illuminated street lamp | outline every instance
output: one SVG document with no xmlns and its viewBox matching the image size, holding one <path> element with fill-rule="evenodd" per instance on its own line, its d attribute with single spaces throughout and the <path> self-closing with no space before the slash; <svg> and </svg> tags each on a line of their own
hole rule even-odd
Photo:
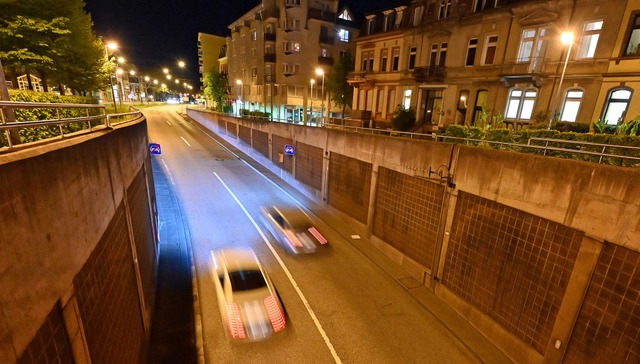
<svg viewBox="0 0 640 364">
<path fill-rule="evenodd" d="M 573 34 L 569 32 L 566 32 L 561 35 L 561 42 L 566 45 L 567 44 L 569 45 L 560 79 L 559 84 L 557 89 L 551 114 L 548 126 L 548 130 L 550 130 L 552 126 L 552 123 L 555 117 L 556 112 L 561 89 L 567 66 L 573 43 Z"/>
<path fill-rule="evenodd" d="M 179 61 L 178 64 L 180 68 L 184 68 L 185 66 L 185 62 L 183 61 Z"/>
<path fill-rule="evenodd" d="M 167 68 L 163 68 L 163 73 L 168 74 L 169 73 L 169 69 Z"/>
<path fill-rule="evenodd" d="M 324 125 L 324 84 L 325 74 L 323 70 L 319 68 L 318 67 L 315 71 L 317 75 L 322 75 L 322 88 L 321 97 L 322 95 L 321 104 L 321 118 Z"/>
</svg>

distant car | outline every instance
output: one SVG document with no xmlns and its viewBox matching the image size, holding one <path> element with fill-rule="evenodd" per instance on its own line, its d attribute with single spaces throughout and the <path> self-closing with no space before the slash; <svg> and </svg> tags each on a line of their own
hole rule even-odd
<svg viewBox="0 0 640 364">
<path fill-rule="evenodd" d="M 296 254 L 303 253 L 315 253 L 318 247 L 328 244 L 328 240 L 317 228 L 306 213 L 298 207 L 280 207 L 272 206 L 270 207 L 262 208 L 262 216 L 269 230 L 279 243 L 291 251 Z"/>
<path fill-rule="evenodd" d="M 239 249 L 227 249 L 211 252 L 211 258 L 210 265 L 222 320 L 226 324 L 229 335 L 234 339 L 244 339 L 250 341 L 255 341 L 267 339 L 275 333 L 284 330 L 286 325 L 286 320 L 282 304 L 273 285 L 264 269 L 253 251 L 249 249 Z"/>
</svg>

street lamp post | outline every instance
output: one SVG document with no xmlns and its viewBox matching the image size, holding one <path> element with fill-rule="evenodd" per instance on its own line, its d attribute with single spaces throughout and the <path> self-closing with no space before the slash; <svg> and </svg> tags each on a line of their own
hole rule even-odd
<svg viewBox="0 0 640 364">
<path fill-rule="evenodd" d="M 310 81 L 310 99 L 309 97 L 310 103 L 310 115 L 309 120 L 310 122 L 313 118 L 313 86 L 316 80 L 312 79 Z"/>
<path fill-rule="evenodd" d="M 559 83 L 554 100 L 554 102 L 548 126 L 548 130 L 550 130 L 552 126 L 552 123 L 555 117 L 556 112 L 560 94 L 567 66 L 573 43 L 573 34 L 569 32 L 564 32 L 561 37 L 562 44 L 567 44 L 569 45 L 560 79 Z"/>
<path fill-rule="evenodd" d="M 115 113 L 118 113 L 117 108 L 117 104 L 116 104 L 114 88 L 112 76 L 112 72 L 109 72 L 109 78 L 112 96 Z M 116 43 L 110 43 L 106 45 L 105 50 L 105 54 L 108 62 L 110 61 L 108 51 L 108 49 L 114 50 L 118 48 Z"/>
<path fill-rule="evenodd" d="M 315 72 L 316 72 L 317 75 L 322 75 L 322 85 L 321 98 L 322 96 L 321 103 L 321 118 L 323 126 L 324 124 L 324 82 L 325 74 L 323 70 L 319 68 L 317 68 Z"/>
<path fill-rule="evenodd" d="M 244 99 L 243 95 L 244 91 L 243 88 L 243 84 L 242 80 L 238 79 L 237 78 L 236 82 L 239 86 L 241 90 L 241 98 L 242 106 L 244 106 Z M 239 117 L 241 113 L 240 109 L 241 110 L 239 106 L 238 109 L 238 113 Z"/>
</svg>

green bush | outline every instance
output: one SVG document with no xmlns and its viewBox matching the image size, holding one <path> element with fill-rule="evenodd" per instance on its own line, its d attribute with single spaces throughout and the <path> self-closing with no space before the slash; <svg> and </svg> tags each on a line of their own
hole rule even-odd
<svg viewBox="0 0 640 364">
<path fill-rule="evenodd" d="M 38 108 L 15 108 L 14 113 L 17 122 L 26 121 L 50 120 L 100 115 L 101 109 L 86 109 L 82 108 L 72 109 Z M 56 94 L 40 92 L 17 90 L 9 90 L 10 101 L 22 102 L 66 104 L 98 104 L 97 100 L 91 97 L 73 96 L 61 96 Z M 43 126 L 41 127 L 27 128 L 19 130 L 20 141 L 23 143 L 31 142 L 60 135 L 60 126 Z M 66 134 L 89 128 L 87 123 L 71 123 L 62 126 L 62 131 Z M 4 132 L 0 140 L 0 147 L 8 146 Z M 91 126 L 95 126 L 105 122 L 93 121 Z"/>
<path fill-rule="evenodd" d="M 394 111 L 392 118 L 392 122 L 394 130 L 401 131 L 409 131 L 414 127 L 416 120 L 415 110 L 410 108 L 406 109 L 399 105 Z"/>
</svg>

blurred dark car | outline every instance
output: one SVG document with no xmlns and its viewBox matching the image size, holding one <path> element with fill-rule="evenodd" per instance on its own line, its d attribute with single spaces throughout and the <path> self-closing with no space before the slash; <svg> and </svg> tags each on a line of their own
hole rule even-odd
<svg viewBox="0 0 640 364">
<path fill-rule="evenodd" d="M 281 207 L 272 206 L 262 208 L 262 217 L 268 229 L 280 244 L 295 254 L 306 253 L 313 253 L 317 251 L 318 247 L 323 246 L 328 244 L 328 240 L 318 229 L 306 213 L 298 207 Z"/>
<path fill-rule="evenodd" d="M 272 283 L 252 249 L 240 249 L 236 248 L 220 250 L 211 253 L 210 265 L 222 320 L 226 324 L 229 335 L 234 339 L 243 339 L 249 341 L 255 341 L 267 339 L 275 333 L 284 330 L 286 325 L 286 320 L 282 304 Z"/>
</svg>

